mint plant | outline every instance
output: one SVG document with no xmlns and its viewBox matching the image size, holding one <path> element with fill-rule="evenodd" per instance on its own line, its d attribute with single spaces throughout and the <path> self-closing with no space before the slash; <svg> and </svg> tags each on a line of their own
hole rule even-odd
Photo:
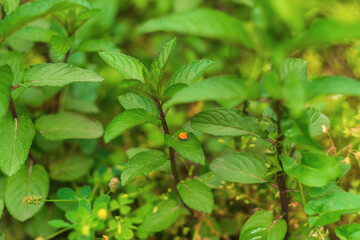
<svg viewBox="0 0 360 240">
<path fill-rule="evenodd" d="M 163 1 L 67 0 L 36 0 L 32 1 L 2 0 L 0 7 L 0 239 L 194 239 L 285 240 L 306 239 L 359 239 L 360 227 L 358 223 L 360 210 L 359 173 L 360 114 L 358 107 L 360 93 L 359 28 L 359 5 L 353 1 L 332 1 L 325 3 L 315 0 L 303 2 L 234 0 L 213 2 L 199 0 Z"/>
</svg>

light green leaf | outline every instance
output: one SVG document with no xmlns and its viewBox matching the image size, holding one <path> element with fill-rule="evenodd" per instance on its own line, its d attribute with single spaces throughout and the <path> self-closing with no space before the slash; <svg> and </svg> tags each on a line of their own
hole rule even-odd
<svg viewBox="0 0 360 240">
<path fill-rule="evenodd" d="M 191 127 L 202 132 L 216 136 L 231 136 L 252 135 L 258 137 L 261 132 L 261 128 L 258 124 L 258 119 L 254 117 L 250 116 L 244 116 L 240 110 L 228 108 L 216 108 L 203 111 L 196 115 L 191 121 Z"/>
<path fill-rule="evenodd" d="M 168 82 L 165 89 L 165 95 L 169 97 L 171 96 L 181 89 L 198 81 L 200 78 L 204 73 L 207 67 L 211 66 L 214 62 L 206 59 L 202 59 L 188 64 L 182 67 L 173 74 L 173 75 Z"/>
<path fill-rule="evenodd" d="M 55 162 L 51 162 L 50 169 L 50 177 L 55 180 L 62 181 L 72 181 L 80 178 L 86 175 L 89 171 L 94 163 L 92 159 L 88 157 L 82 156 L 71 156 L 64 159 L 60 159 L 60 160 Z"/>
<path fill-rule="evenodd" d="M 309 121 L 309 131 L 311 136 L 313 137 L 318 135 L 323 134 L 323 132 L 322 125 L 326 126 L 328 130 L 329 128 L 330 130 L 330 120 L 323 114 L 319 111 L 315 109 L 311 108 L 308 108 L 306 111 Z"/>
<path fill-rule="evenodd" d="M 298 58 L 287 58 L 283 60 L 280 65 L 280 77 L 283 79 L 287 77 L 290 73 L 295 72 L 298 77 L 301 81 L 306 81 L 307 79 L 307 68 L 308 62 L 305 61 L 305 60 Z"/>
<path fill-rule="evenodd" d="M 210 167 L 211 171 L 218 177 L 226 181 L 235 182 L 245 183 L 249 184 L 254 183 L 263 183 L 268 181 L 264 179 L 266 178 L 267 170 L 263 159 L 256 155 L 251 153 L 238 153 L 232 152 L 216 158 L 211 162 Z"/>
<path fill-rule="evenodd" d="M 302 152 L 302 161 L 298 163 L 292 158 L 281 155 L 280 158 L 286 173 L 295 178 L 300 182 L 308 186 L 315 187 L 322 187 L 326 185 L 336 178 L 341 173 L 339 161 L 335 158 L 328 155 L 322 152 Z"/>
<path fill-rule="evenodd" d="M 197 83 L 192 84 L 180 90 L 174 94 L 167 104 L 170 105 L 201 101 L 211 100 L 219 102 L 224 101 L 242 101 L 248 97 L 256 98 L 258 95 L 258 91 L 251 91 L 251 96 L 249 93 L 249 88 L 244 86 L 244 81 L 234 76 L 219 76 L 215 77 L 209 78 Z"/>
<path fill-rule="evenodd" d="M 82 115 L 77 114 L 69 112 L 60 112 L 56 114 L 44 115 L 37 119 L 35 123 L 35 127 L 46 139 L 51 140 L 77 139 L 90 139 L 99 138 L 103 133 L 103 128 L 100 122 L 96 120 L 91 120 Z"/>
<path fill-rule="evenodd" d="M 110 41 L 103 39 L 86 39 L 77 46 L 76 50 L 80 51 L 89 52 L 93 52 L 110 50 L 114 50 L 117 48 L 115 44 L 111 41 Z"/>
<path fill-rule="evenodd" d="M 166 43 L 163 47 L 160 52 L 154 60 L 151 66 L 151 68 L 150 72 L 156 88 L 160 87 L 159 83 L 160 84 L 164 71 L 170 56 L 176 43 L 177 38 L 173 38 L 173 39 Z"/>
<path fill-rule="evenodd" d="M 351 193 L 345 192 L 337 192 L 330 195 L 327 195 L 321 198 L 308 202 L 305 206 L 305 210 L 306 214 L 310 215 L 308 220 L 311 225 L 315 226 L 319 226 L 329 224 L 338 221 L 343 214 L 357 213 L 360 209 L 360 196 Z"/>
<path fill-rule="evenodd" d="M 137 154 L 133 157 L 126 163 L 122 173 L 121 175 L 121 179 L 122 185 L 126 185 L 129 182 L 136 177 L 140 175 L 145 175 L 145 176 L 158 167 L 163 165 L 168 159 L 168 155 L 167 157 L 163 152 L 155 150 L 149 150 L 151 151 L 141 152 Z"/>
<path fill-rule="evenodd" d="M 156 105 L 153 100 L 146 96 L 138 95 L 134 93 L 129 92 L 123 94 L 118 97 L 118 100 L 123 107 L 126 110 L 138 108 L 143 109 L 150 113 L 151 113 L 155 116 L 159 116 L 159 111 Z"/>
<path fill-rule="evenodd" d="M 14 78 L 12 71 L 9 65 L 5 65 L 0 67 L 0 123 L 6 112 L 9 106 L 10 97 L 11 85 Z"/>
<path fill-rule="evenodd" d="M 57 195 L 60 199 L 67 200 L 77 200 L 78 198 L 76 192 L 70 188 L 66 187 L 58 189 L 57 194 Z"/>
<path fill-rule="evenodd" d="M 146 67 L 138 60 L 130 56 L 121 53 L 117 51 L 103 51 L 99 52 L 100 57 L 111 67 L 118 71 L 126 79 L 134 79 L 143 82 L 147 81 L 149 74 L 150 74 Z"/>
<path fill-rule="evenodd" d="M 151 20 L 139 26 L 139 31 L 142 33 L 147 33 L 159 31 L 172 32 L 215 39 L 224 41 L 240 43 L 247 47 L 251 47 L 251 41 L 247 32 L 245 24 L 237 19 L 230 16 L 220 11 L 204 8 L 185 12 L 177 13 Z"/>
<path fill-rule="evenodd" d="M 153 211 L 148 214 L 145 218 L 141 226 L 140 224 L 139 230 L 141 230 L 147 232 L 159 232 L 164 230 L 171 226 L 180 216 L 182 212 L 182 208 L 175 200 L 169 199 L 170 200 L 163 201 L 155 207 L 158 211 Z"/>
<path fill-rule="evenodd" d="M 4 9 L 6 14 L 8 15 L 12 12 L 18 8 L 20 0 L 3 0 L 2 3 Z"/>
<path fill-rule="evenodd" d="M 5 204 L 7 209 L 12 216 L 14 218 L 22 222 L 23 222 L 34 216 L 41 209 L 45 202 L 41 201 L 39 205 L 26 205 L 22 202 L 23 197 L 29 196 L 33 196 L 42 197 L 42 199 L 46 199 L 48 195 L 49 189 L 49 177 L 45 169 L 40 165 L 33 165 L 31 173 L 29 180 L 29 171 L 28 167 L 23 167 L 19 172 L 12 176 L 7 179 L 5 191 Z"/>
<path fill-rule="evenodd" d="M 342 43 L 350 39 L 359 39 L 360 35 L 359 21 L 358 19 L 349 21 L 341 21 L 333 19 L 322 19 L 314 22 L 307 31 L 305 31 L 297 36 L 290 41 L 288 41 L 286 45 L 289 51 L 306 48 L 311 46 L 312 47 L 316 46 L 321 47 L 327 44 L 332 45 Z"/>
<path fill-rule="evenodd" d="M 322 76 L 320 77 L 315 78 L 310 82 L 308 82 L 307 87 L 307 93 L 310 97 L 321 94 L 341 94 L 353 96 L 360 96 L 360 82 L 356 80 L 347 77 L 341 76 Z"/>
<path fill-rule="evenodd" d="M 86 0 L 39 0 L 28 3 L 22 5 L 6 17 L 2 22 L 0 29 L 0 35 L 2 38 L 6 38 L 14 32 L 22 27 L 27 24 L 35 20 L 55 12 L 73 8 L 77 6 L 88 8 L 90 7 Z"/>
<path fill-rule="evenodd" d="M 21 81 L 20 86 L 28 87 L 33 86 L 63 86 L 71 83 L 78 82 L 99 82 L 103 81 L 103 78 L 94 72 L 87 70 L 71 65 L 63 63 L 42 63 L 40 64 L 32 65 L 25 69 L 25 70 L 21 76 Z"/>
<path fill-rule="evenodd" d="M 214 199 L 213 195 L 208 187 L 203 183 L 197 180 L 192 180 L 188 179 L 183 182 L 178 183 L 177 186 L 179 193 L 185 204 L 194 209 L 200 211 L 207 213 L 211 213 L 213 209 L 214 205 Z"/>
<path fill-rule="evenodd" d="M 66 54 L 71 48 L 74 43 L 74 38 L 72 37 L 69 38 L 69 37 L 62 35 L 56 35 L 51 38 L 50 44 L 56 58 L 56 59 L 60 61 L 64 59 Z"/>
<path fill-rule="evenodd" d="M 71 226 L 71 224 L 62 220 L 58 219 L 60 220 L 52 220 L 48 222 L 48 224 L 56 228 L 62 228 Z"/>
<path fill-rule="evenodd" d="M 30 41 L 38 42 L 42 42 L 49 43 L 52 37 L 59 34 L 57 32 L 46 28 L 35 26 L 30 26 L 30 25 L 22 28 L 14 33 L 13 36 L 19 38 L 24 39 Z"/>
<path fill-rule="evenodd" d="M 254 240 L 258 239 L 267 240 L 280 240 L 284 239 L 287 231 L 287 225 L 284 219 L 278 219 L 274 220 L 272 214 L 266 211 L 259 211 L 254 214 L 247 220 L 245 224 L 242 228 L 241 233 L 239 240 Z"/>
<path fill-rule="evenodd" d="M 342 240 L 356 240 L 360 239 L 360 224 L 358 223 L 353 223 L 346 225 L 338 226 L 335 230 L 336 235 Z"/>
<path fill-rule="evenodd" d="M 33 139 L 35 135 L 35 130 L 32 121 L 28 117 L 22 116 L 16 119 L 9 119 L 0 123 L 0 165 L 1 169 L 6 175 L 11 176 L 17 172 L 25 162 L 28 157 L 29 152 Z"/>
<path fill-rule="evenodd" d="M 127 110 L 121 113 L 112 120 L 106 128 L 104 138 L 106 143 L 107 143 L 116 137 L 129 128 L 130 128 L 146 123 L 151 123 L 155 124 L 158 120 L 158 118 L 143 109 L 135 108 L 137 109 L 133 109 Z"/>
<path fill-rule="evenodd" d="M 169 148 L 170 147 L 171 147 L 183 157 L 193 162 L 198 163 L 202 165 L 205 165 L 205 158 L 200 142 L 196 136 L 192 133 L 188 132 L 188 138 L 187 140 L 183 140 L 178 137 L 179 132 L 185 132 L 182 129 L 175 132 L 174 136 L 172 136 L 165 134 L 165 142 Z"/>
</svg>

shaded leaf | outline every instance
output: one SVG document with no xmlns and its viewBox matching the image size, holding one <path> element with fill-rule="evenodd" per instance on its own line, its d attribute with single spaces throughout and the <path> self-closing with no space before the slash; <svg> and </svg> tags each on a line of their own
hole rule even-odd
<svg viewBox="0 0 360 240">
<path fill-rule="evenodd" d="M 11 87 L 11 85 L 14 78 L 12 71 L 9 65 L 5 65 L 0 67 L 0 123 L 6 112 L 9 106 Z"/>
<path fill-rule="evenodd" d="M 25 205 L 22 200 L 23 197 L 30 196 L 40 196 L 44 199 L 46 199 L 48 195 L 49 189 L 49 177 L 45 169 L 40 165 L 34 165 L 31 172 L 29 181 L 29 171 L 28 167 L 23 167 L 19 172 L 12 176 L 7 179 L 5 191 L 5 203 L 7 210 L 11 213 L 12 217 L 22 222 L 23 222 L 32 217 L 42 208 L 45 202 L 41 201 L 39 205 Z"/>
<path fill-rule="evenodd" d="M 350 78 L 342 76 L 322 76 L 320 77 L 315 78 L 310 82 L 308 82 L 307 87 L 307 93 L 310 97 L 313 96 L 321 94 L 341 94 L 353 96 L 360 96 L 360 82 Z"/>
<path fill-rule="evenodd" d="M 88 139 L 99 138 L 103 133 L 103 128 L 100 122 L 95 120 L 91 120 L 81 115 L 69 112 L 60 112 L 56 114 L 46 115 L 42 116 L 36 120 L 35 125 L 36 128 L 46 139 L 51 140 L 76 139 Z"/>
<path fill-rule="evenodd" d="M 63 159 L 60 160 L 55 162 L 50 165 L 50 177 L 55 180 L 62 181 L 72 181 L 80 178 L 84 176 L 88 173 L 91 168 L 93 164 L 93 160 L 91 158 L 83 156 L 70 156 L 70 157 Z"/>
</svg>

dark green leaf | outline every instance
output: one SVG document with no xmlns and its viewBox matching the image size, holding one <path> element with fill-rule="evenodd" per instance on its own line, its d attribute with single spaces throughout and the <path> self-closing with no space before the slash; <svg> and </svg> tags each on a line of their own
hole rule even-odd
<svg viewBox="0 0 360 240">
<path fill-rule="evenodd" d="M 36 128 L 46 139 L 51 140 L 76 139 L 88 139 L 99 138 L 103 133 L 103 128 L 100 122 L 93 120 L 88 119 L 84 116 L 69 112 L 58 112 L 60 113 L 49 115 L 44 115 L 37 119 L 35 123 Z"/>
<path fill-rule="evenodd" d="M 180 216 L 182 212 L 182 207 L 174 200 L 170 199 L 165 201 L 164 201 L 159 204 L 154 208 L 155 210 L 150 213 L 146 216 L 144 221 L 142 225 L 140 225 L 139 230 L 141 229 L 142 230 L 148 232 L 159 232 L 164 230 L 171 226 Z"/>
<path fill-rule="evenodd" d="M 54 162 L 50 165 L 50 177 L 55 180 L 62 181 L 72 181 L 80 178 L 84 176 L 88 173 L 91 168 L 93 164 L 93 160 L 91 158 L 83 156 L 78 156 L 74 155 L 76 156 L 70 156 L 64 159 Z"/>
<path fill-rule="evenodd" d="M 185 204 L 194 209 L 200 211 L 207 213 L 211 213 L 213 209 L 214 205 L 214 199 L 213 195 L 208 187 L 203 183 L 197 180 L 192 180 L 188 179 L 183 182 L 178 183 L 177 186 L 179 193 Z"/>
<path fill-rule="evenodd" d="M 205 158 L 200 142 L 196 136 L 192 133 L 186 133 L 188 134 L 188 138 L 187 140 L 183 140 L 178 137 L 179 132 L 184 132 L 184 130 L 177 130 L 179 131 L 175 132 L 174 136 L 171 136 L 166 134 L 165 137 L 165 142 L 169 148 L 170 147 L 171 147 L 183 157 L 193 162 L 198 163 L 202 165 L 205 165 Z"/>
<path fill-rule="evenodd" d="M 233 152 L 216 158 L 211 162 L 210 167 L 211 170 L 215 175 L 224 180 L 232 182 L 249 183 L 262 183 L 266 182 L 265 178 L 267 173 L 267 170 L 263 159 L 256 155 L 251 153 L 237 153 Z"/>
<path fill-rule="evenodd" d="M 9 106 L 10 95 L 11 87 L 12 82 L 14 78 L 12 71 L 9 65 L 5 65 L 0 67 L 0 123 L 6 112 Z"/>
<path fill-rule="evenodd" d="M 57 192 L 57 194 L 60 199 L 67 200 L 77 200 L 78 198 L 76 192 L 70 188 L 66 187 L 62 188 L 60 188 Z"/>
<path fill-rule="evenodd" d="M 163 165 L 168 159 L 168 155 L 167 157 L 163 152 L 155 150 L 149 150 L 151 151 L 141 152 L 137 154 L 133 157 L 126 163 L 122 173 L 121 176 L 121 181 L 123 185 L 125 185 L 130 181 L 136 177 L 140 175 L 146 175 L 156 168 Z"/>
</svg>

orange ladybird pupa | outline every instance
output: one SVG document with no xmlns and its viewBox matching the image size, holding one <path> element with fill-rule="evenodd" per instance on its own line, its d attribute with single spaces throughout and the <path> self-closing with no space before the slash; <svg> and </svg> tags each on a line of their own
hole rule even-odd
<svg viewBox="0 0 360 240">
<path fill-rule="evenodd" d="M 180 132 L 178 135 L 178 137 L 182 140 L 188 140 L 188 134 L 185 132 Z"/>
</svg>

